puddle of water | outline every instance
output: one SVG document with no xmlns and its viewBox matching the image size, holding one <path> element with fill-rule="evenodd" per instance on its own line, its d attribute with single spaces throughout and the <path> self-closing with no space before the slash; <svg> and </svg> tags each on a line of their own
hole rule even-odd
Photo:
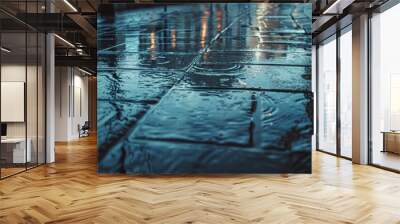
<svg viewBox="0 0 400 224">
<path fill-rule="evenodd" d="M 234 64 L 200 64 L 198 65 L 194 65 L 191 71 L 193 75 L 208 76 L 235 76 L 240 74 L 239 72 L 243 67 L 242 65 Z"/>
<path fill-rule="evenodd" d="M 220 70 L 217 70 L 203 73 L 195 72 L 187 74 L 179 85 L 180 88 L 199 88 L 197 87 L 206 88 L 236 88 L 259 89 L 277 90 L 298 91 L 311 91 L 311 84 L 309 79 L 311 75 L 311 69 L 308 67 L 296 67 L 274 66 L 265 66 L 249 65 L 237 66 L 234 64 L 224 64 L 224 66 L 235 67 L 239 69 L 233 69 L 226 73 Z M 209 69 L 215 66 L 219 66 L 218 65 L 207 65 Z"/>
</svg>

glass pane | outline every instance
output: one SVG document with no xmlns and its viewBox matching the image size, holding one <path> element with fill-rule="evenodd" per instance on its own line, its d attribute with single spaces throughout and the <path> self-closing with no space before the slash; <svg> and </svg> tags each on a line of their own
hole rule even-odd
<svg viewBox="0 0 400 224">
<path fill-rule="evenodd" d="M 38 53 L 39 60 L 38 67 L 38 163 L 41 164 L 45 163 L 45 56 L 46 58 L 45 49 L 45 35 L 40 33 L 38 37 L 39 38 Z"/>
<path fill-rule="evenodd" d="M 1 95 L 1 105 L 2 139 L 0 147 L 0 169 L 2 178 L 34 166 L 45 161 L 45 146 L 44 142 L 45 124 L 45 78 L 44 74 L 45 56 L 45 35 L 39 33 L 35 30 L 30 29 L 22 22 L 12 18 L 7 15 L 0 12 L 0 17 L 8 23 L 0 23 L 1 41 Z M 44 6 L 45 0 L 39 1 L 1 1 L 0 6 L 3 6 L 13 12 L 24 13 L 43 13 L 45 9 Z"/>
<path fill-rule="evenodd" d="M 341 132 L 341 155 L 347 157 L 352 158 L 352 34 L 351 30 L 342 35 L 340 38 L 340 70 L 341 68 L 340 76 L 340 110 Z"/>
<path fill-rule="evenodd" d="M 1 152 L 1 169 L 2 177 L 8 176 L 25 170 L 26 161 L 30 161 L 30 153 L 32 152 L 26 150 L 26 130 L 25 107 L 26 75 L 26 32 L 3 32 L 1 35 L 2 54 L 1 61 L 1 117 L 2 129 Z"/>
<path fill-rule="evenodd" d="M 37 50 L 38 42 L 38 36 L 36 32 L 27 33 L 28 54 L 27 73 L 27 92 L 26 97 L 27 109 L 27 137 L 28 147 L 27 149 L 31 151 L 30 156 L 31 157 L 28 161 L 28 168 L 33 167 L 37 165 L 38 155 L 37 151 L 38 149 L 37 139 L 38 125 L 38 118 L 37 120 L 38 112 L 37 101 L 38 95 L 37 81 L 38 79 L 38 66 L 37 68 L 38 60 L 38 48 Z"/>
<path fill-rule="evenodd" d="M 397 27 L 397 24 L 400 19 L 400 5 L 397 5 L 380 14 L 376 14 L 372 19 L 372 66 L 372 78 L 371 83 L 372 87 L 371 94 L 371 119 L 372 123 L 371 127 L 372 139 L 372 163 L 393 169 L 400 170 L 400 107 L 399 103 L 400 89 L 400 64 L 398 58 L 398 52 L 400 52 L 400 45 L 397 43 L 400 37 L 400 33 L 392 27 Z"/>
<path fill-rule="evenodd" d="M 38 69 L 38 41 L 39 41 L 37 32 L 33 30 L 27 30 L 27 78 L 26 82 L 27 90 L 26 96 L 27 112 L 27 142 L 28 146 L 26 150 L 31 151 L 30 156 L 30 162 L 28 159 L 27 167 L 29 168 L 37 166 L 38 160 L 38 140 L 37 136 L 38 130 Z M 34 1 L 32 2 L 27 2 L 27 6 L 25 11 L 28 13 L 36 13 L 39 11 L 39 7 L 38 2 Z M 37 20 L 38 17 L 33 17 L 32 20 Z M 38 22 L 36 21 L 32 21 L 33 23 Z"/>
<path fill-rule="evenodd" d="M 324 44 L 319 46 L 318 51 L 318 121 L 318 145 L 319 149 L 332 153 L 336 153 L 336 41 L 334 37 L 332 40 Z"/>
</svg>

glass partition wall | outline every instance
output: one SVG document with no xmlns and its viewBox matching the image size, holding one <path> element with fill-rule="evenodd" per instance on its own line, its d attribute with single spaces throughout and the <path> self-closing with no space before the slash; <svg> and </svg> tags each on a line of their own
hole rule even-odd
<svg viewBox="0 0 400 224">
<path fill-rule="evenodd" d="M 318 144 L 317 148 L 323 151 L 335 154 L 337 146 L 336 147 L 337 142 L 336 107 L 337 78 L 336 65 L 336 36 L 333 36 L 320 44 L 317 51 L 318 57 L 318 69 L 317 73 L 318 79 L 318 100 L 317 104 L 318 108 Z"/>
<path fill-rule="evenodd" d="M 317 113 L 316 117 L 317 125 L 317 150 L 340 156 L 349 159 L 352 157 L 352 99 L 352 38 L 351 25 L 350 25 L 318 44 L 317 55 Z"/>
<path fill-rule="evenodd" d="M 0 151 L 0 178 L 2 179 L 15 174 L 45 163 L 45 56 L 45 35 L 26 24 L 12 18 L 7 14 L 0 12 L 1 21 L 12 21 L 12 25 L 4 23 L 0 23 L 0 45 L 1 49 L 0 64 L 0 88 L 1 92 L 0 103 L 1 138 Z M 25 12 L 36 12 L 33 10 L 39 10 L 39 1 L 35 1 L 36 7 L 30 3 L 26 6 L 26 2 L 20 1 L 17 6 L 25 8 Z"/>
<path fill-rule="evenodd" d="M 340 40 L 339 58 L 340 78 L 340 86 L 339 90 L 340 98 L 340 105 L 339 109 L 340 113 L 340 155 L 347 158 L 352 158 L 352 38 L 351 25 L 341 31 Z"/>
</svg>

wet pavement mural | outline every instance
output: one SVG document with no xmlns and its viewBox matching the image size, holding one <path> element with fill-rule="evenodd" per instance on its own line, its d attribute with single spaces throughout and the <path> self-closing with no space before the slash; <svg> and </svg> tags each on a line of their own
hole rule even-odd
<svg viewBox="0 0 400 224">
<path fill-rule="evenodd" d="M 311 4 L 292 4 L 252 3 L 248 4 L 207 4 L 159 5 L 154 6 L 118 4 L 101 8 L 98 17 L 98 172 L 103 173 L 153 174 L 220 173 L 311 173 L 311 136 L 313 132 L 312 116 L 311 67 Z"/>
</svg>

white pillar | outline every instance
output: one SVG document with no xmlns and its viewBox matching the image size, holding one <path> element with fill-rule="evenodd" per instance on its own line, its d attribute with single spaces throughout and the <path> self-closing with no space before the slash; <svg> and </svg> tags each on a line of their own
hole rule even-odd
<svg viewBox="0 0 400 224">
<path fill-rule="evenodd" d="M 46 35 L 46 97 L 46 163 L 50 163 L 55 162 L 55 146 L 54 142 L 55 124 L 55 45 L 54 34 L 50 33 Z M 54 12 L 54 5 L 48 0 L 46 6 L 48 12 Z"/>
<path fill-rule="evenodd" d="M 55 123 L 55 55 L 54 51 L 55 46 L 54 39 L 54 34 L 47 34 L 46 40 L 47 50 L 46 54 L 47 60 L 47 68 L 46 75 L 47 73 L 46 82 L 46 97 L 47 102 L 46 115 L 47 115 L 46 120 L 46 141 L 47 145 L 46 152 L 46 163 L 51 163 L 55 161 L 55 147 L 54 143 Z"/>
<path fill-rule="evenodd" d="M 352 71 L 353 75 L 352 84 L 352 93 L 353 97 L 352 102 L 352 159 L 354 163 L 361 164 L 368 164 L 368 15 L 361 15 L 360 17 L 353 19 L 352 28 Z"/>
</svg>

